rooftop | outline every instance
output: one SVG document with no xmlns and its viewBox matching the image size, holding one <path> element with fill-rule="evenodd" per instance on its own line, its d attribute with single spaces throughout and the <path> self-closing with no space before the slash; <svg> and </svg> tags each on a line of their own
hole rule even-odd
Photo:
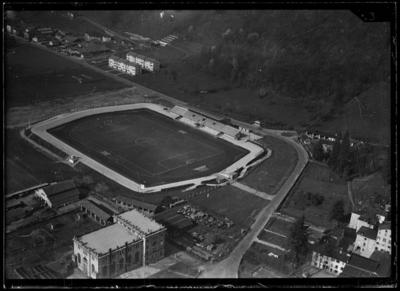
<svg viewBox="0 0 400 291">
<path fill-rule="evenodd" d="M 145 216 L 141 213 L 134 209 L 129 211 L 128 211 L 121 214 L 116 217 L 126 220 L 131 224 L 137 227 L 143 232 L 147 234 L 155 232 L 164 228 L 164 226 Z"/>
<path fill-rule="evenodd" d="M 379 262 L 356 254 L 353 254 L 350 259 L 348 263 L 350 265 L 359 269 L 373 273 L 374 273 L 378 270 L 379 264 Z"/>
<path fill-rule="evenodd" d="M 93 249 L 98 253 L 103 254 L 109 251 L 109 249 L 113 250 L 124 245 L 127 241 L 128 243 L 139 240 L 139 236 L 136 234 L 127 230 L 125 227 L 119 224 L 114 224 L 109 226 L 108 226 L 87 234 L 80 237 L 80 241 L 85 244 L 86 242 L 86 246 Z"/>
<path fill-rule="evenodd" d="M 361 235 L 367 238 L 374 240 L 376 240 L 377 234 L 377 233 L 376 229 L 366 228 L 368 227 L 363 226 L 358 230 L 357 235 Z"/>
<path fill-rule="evenodd" d="M 49 185 L 43 188 L 43 189 L 48 197 L 70 190 L 76 188 L 75 184 L 73 180 L 67 180 L 65 181 Z"/>
<path fill-rule="evenodd" d="M 89 200 L 82 200 L 81 203 L 82 206 L 88 209 L 99 217 L 105 220 L 108 220 L 111 216 L 112 218 L 113 213 L 110 212 L 112 211 L 107 211 L 103 208 L 93 202 Z"/>
<path fill-rule="evenodd" d="M 391 223 L 390 221 L 386 221 L 384 222 L 381 224 L 380 224 L 378 228 L 380 229 L 378 230 L 383 230 L 388 229 L 386 230 L 391 230 Z"/>
</svg>

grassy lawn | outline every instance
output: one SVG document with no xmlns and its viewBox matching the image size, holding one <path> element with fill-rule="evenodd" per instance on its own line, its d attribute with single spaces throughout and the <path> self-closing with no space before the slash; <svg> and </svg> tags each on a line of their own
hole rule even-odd
<svg viewBox="0 0 400 291">
<path fill-rule="evenodd" d="M 350 212 L 350 201 L 348 197 L 346 182 L 335 176 L 326 165 L 311 162 L 307 166 L 305 171 L 296 185 L 291 191 L 281 207 L 280 211 L 294 217 L 299 217 L 304 215 L 307 221 L 314 225 L 324 227 L 332 227 L 334 223 L 330 218 L 330 214 L 333 204 L 340 199 L 344 201 L 346 210 Z M 319 174 L 315 175 L 316 170 Z"/>
<path fill-rule="evenodd" d="M 52 101 L 61 100 L 64 102 L 66 98 L 86 94 L 118 89 L 126 87 L 126 85 L 76 63 L 31 45 L 23 43 L 19 44 L 8 52 L 5 59 L 5 64 L 7 72 L 7 76 L 5 84 L 6 108 L 31 105 L 41 101 Z M 83 82 L 78 82 L 77 78 L 81 78 Z"/>
<path fill-rule="evenodd" d="M 30 267 L 39 264 L 47 264 L 56 261 L 66 253 L 70 252 L 73 248 L 72 240 L 75 235 L 79 235 L 99 229 L 101 226 L 88 218 L 83 218 L 78 222 L 75 221 L 74 216 L 78 212 L 76 211 L 30 226 L 25 227 L 6 235 L 5 248 L 7 278 L 13 278 L 14 275 L 13 270 L 20 266 Z M 49 226 L 50 222 L 54 227 L 54 232 L 50 231 Z M 72 257 L 66 257 L 67 264 Z M 64 270 L 55 270 L 61 273 Z"/>
<path fill-rule="evenodd" d="M 197 205 L 204 208 L 208 211 L 210 211 L 220 215 L 226 216 L 232 220 L 237 224 L 246 227 L 250 226 L 253 222 L 256 215 L 262 208 L 266 206 L 269 202 L 254 195 L 250 194 L 232 186 L 225 186 L 210 192 L 208 199 L 206 195 L 198 195 L 189 200 L 193 205 Z"/>
<path fill-rule="evenodd" d="M 257 190 L 265 192 L 268 194 L 273 195 L 278 191 L 281 185 L 290 174 L 297 161 L 297 153 L 288 143 L 272 137 L 266 136 L 262 140 L 266 147 L 272 150 L 271 157 L 266 160 L 248 175 L 241 182 Z"/>
</svg>

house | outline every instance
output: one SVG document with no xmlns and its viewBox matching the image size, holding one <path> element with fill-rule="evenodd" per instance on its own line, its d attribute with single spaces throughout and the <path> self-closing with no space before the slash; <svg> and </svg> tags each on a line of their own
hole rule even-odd
<svg viewBox="0 0 400 291">
<path fill-rule="evenodd" d="M 316 244 L 312 246 L 312 256 L 311 265 L 317 268 L 325 270 L 333 275 L 340 275 L 343 271 L 350 257 L 350 254 L 340 248 L 337 248 L 337 244 L 338 240 L 333 237 L 322 239 Z"/>
<path fill-rule="evenodd" d="M 375 249 L 381 251 L 387 252 L 387 253 L 391 254 L 391 221 L 387 221 L 378 226 L 378 230 Z"/>
<path fill-rule="evenodd" d="M 348 278 L 371 277 L 379 277 L 378 271 L 380 266 L 379 262 L 360 256 L 354 253 L 349 260 L 343 271 L 339 277 Z"/>
<path fill-rule="evenodd" d="M 114 224 L 105 227 L 73 239 L 74 249 L 73 261 L 80 270 L 90 278 L 111 278 L 148 264 L 155 263 L 164 257 L 165 241 L 166 228 L 135 210 L 133 210 L 114 216 Z"/>
<path fill-rule="evenodd" d="M 84 211 L 91 218 L 97 222 L 104 226 L 107 224 L 109 224 L 113 223 L 113 217 L 114 213 L 105 207 L 101 207 L 103 206 L 95 203 L 95 202 L 85 199 L 80 202 L 80 207 L 81 211 Z"/>
<path fill-rule="evenodd" d="M 61 182 L 53 183 L 45 187 L 35 190 L 35 195 L 41 199 L 51 208 L 58 208 L 78 201 L 80 193 L 75 184 L 73 180 L 68 180 Z"/>
<path fill-rule="evenodd" d="M 375 250 L 377 235 L 377 231 L 374 227 L 373 229 L 363 226 L 357 231 L 357 236 L 354 245 L 354 252 L 359 254 L 362 256 L 369 258 Z"/>
<path fill-rule="evenodd" d="M 368 213 L 363 214 L 355 212 L 352 212 L 351 215 L 350 221 L 348 227 L 351 228 L 355 229 L 357 232 L 362 226 L 369 228 L 374 228 L 374 225 L 378 222 L 377 220 L 378 218 L 372 215 L 373 216 L 366 214 Z"/>
<path fill-rule="evenodd" d="M 118 57 L 116 56 L 109 56 L 108 66 L 112 68 L 122 72 L 133 76 L 137 75 L 141 73 L 141 67 L 126 60 Z"/>
</svg>

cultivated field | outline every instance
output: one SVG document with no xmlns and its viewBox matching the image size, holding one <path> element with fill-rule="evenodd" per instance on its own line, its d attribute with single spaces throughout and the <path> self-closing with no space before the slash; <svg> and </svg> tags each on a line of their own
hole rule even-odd
<svg viewBox="0 0 400 291">
<path fill-rule="evenodd" d="M 247 151 L 220 139 L 216 139 L 171 119 L 148 110 L 136 110 L 99 114 L 85 117 L 49 130 L 51 134 L 123 175 L 131 178 L 137 182 L 148 186 L 152 186 L 209 175 L 220 171 L 245 155 Z"/>
<path fill-rule="evenodd" d="M 287 143 L 276 138 L 266 136 L 262 139 L 262 143 L 268 148 L 272 150 L 272 155 L 260 165 L 250 172 L 241 182 L 259 191 L 266 192 L 267 194 L 274 195 L 279 189 L 281 185 L 290 174 L 294 167 L 297 161 L 297 154 L 293 147 Z"/>
<path fill-rule="evenodd" d="M 5 58 L 6 81 L 5 84 L 5 100 L 6 108 L 10 108 L 16 106 L 26 106 L 35 104 L 41 101 L 51 101 L 62 100 L 69 97 L 86 94 L 118 89 L 126 87 L 126 85 L 105 76 L 76 63 L 28 44 L 22 44 L 18 43 L 16 47 L 9 49 Z"/>
</svg>

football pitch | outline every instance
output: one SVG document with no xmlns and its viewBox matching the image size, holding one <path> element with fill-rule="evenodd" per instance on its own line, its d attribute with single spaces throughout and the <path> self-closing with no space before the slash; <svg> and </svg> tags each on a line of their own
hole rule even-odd
<svg viewBox="0 0 400 291">
<path fill-rule="evenodd" d="M 248 151 L 223 140 L 216 138 L 148 109 L 131 110 L 97 114 L 78 119 L 51 129 L 47 131 L 57 138 L 113 170 L 135 181 L 148 187 L 185 180 L 211 175 L 224 169 L 248 153 Z"/>
</svg>

